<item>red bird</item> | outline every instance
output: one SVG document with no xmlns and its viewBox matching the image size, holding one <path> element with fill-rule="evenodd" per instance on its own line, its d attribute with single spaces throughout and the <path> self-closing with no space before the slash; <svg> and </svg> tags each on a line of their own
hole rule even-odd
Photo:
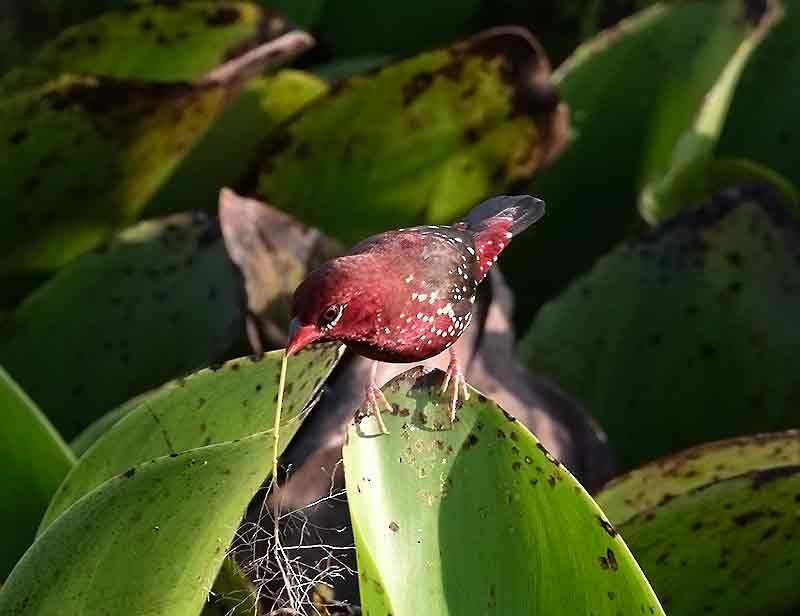
<svg viewBox="0 0 800 616">
<path fill-rule="evenodd" d="M 308 275 L 295 291 L 287 354 L 292 355 L 313 341 L 340 340 L 359 355 L 376 360 L 366 394 L 366 404 L 377 419 L 382 431 L 386 432 L 377 402 L 392 410 L 375 382 L 376 361 L 404 363 L 426 360 L 451 347 L 470 324 L 476 288 L 511 238 L 544 216 L 544 201 L 526 196 L 498 196 L 477 206 L 463 221 L 451 226 L 422 226 L 381 233 L 360 242 L 346 255 L 327 262 Z M 454 351 L 450 349 L 450 361 L 442 392 L 452 383 L 450 418 L 454 419 L 459 396 L 469 397 Z"/>
</svg>

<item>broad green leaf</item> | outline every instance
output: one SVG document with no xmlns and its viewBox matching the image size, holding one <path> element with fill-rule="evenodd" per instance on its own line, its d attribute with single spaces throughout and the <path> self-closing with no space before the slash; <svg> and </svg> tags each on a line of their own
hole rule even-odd
<svg viewBox="0 0 800 616">
<path fill-rule="evenodd" d="M 519 331 L 524 331 L 541 305 L 564 288 L 568 282 L 591 267 L 595 260 L 628 235 L 632 227 L 640 223 L 636 205 L 640 187 L 642 164 L 650 127 L 657 111 L 661 92 L 670 79 L 683 77 L 696 52 L 727 18 L 724 2 L 695 0 L 684 2 L 660 2 L 613 27 L 578 48 L 571 57 L 554 72 L 552 79 L 569 108 L 573 126 L 571 142 L 551 166 L 543 170 L 527 187 L 528 192 L 544 199 L 548 205 L 547 215 L 540 225 L 516 238 L 504 252 L 500 262 L 512 288 L 520 290 L 515 297 L 515 313 Z"/>
<path fill-rule="evenodd" d="M 142 223 L 117 235 L 104 250 L 83 255 L 33 295 L 0 326 L 0 361 L 68 439 L 114 406 L 169 379 L 243 352 L 244 329 L 239 280 L 228 257 L 216 222 L 201 214 L 187 214 Z"/>
<path fill-rule="evenodd" d="M 800 464 L 800 431 L 793 431 L 755 435 L 704 444 L 650 463 L 615 479 L 596 496 L 596 500 L 614 524 L 622 524 L 638 513 L 664 504 L 677 496 L 698 488 L 705 484 L 712 483 L 751 471 L 768 469 L 776 466 Z"/>
<path fill-rule="evenodd" d="M 130 467 L 77 502 L 42 534 L 17 565 L 0 592 L 0 613 L 42 616 L 73 614 L 100 616 L 117 607 L 130 615 L 198 616 L 247 505 L 272 469 L 271 437 L 261 433 L 241 440 L 199 448 Z"/>
<path fill-rule="evenodd" d="M 800 228 L 770 193 L 757 187 L 722 193 L 703 209 L 680 217 L 638 240 L 619 246 L 555 300 L 543 307 L 520 347 L 527 364 L 536 373 L 554 378 L 565 390 L 582 401 L 607 432 L 624 470 L 682 448 L 716 439 L 795 427 L 800 385 L 793 367 L 800 341 L 796 319 L 800 311 Z"/>
<path fill-rule="evenodd" d="M 65 73 L 69 73 L 159 81 L 191 81 L 199 78 L 220 64 L 284 32 L 286 24 L 282 18 L 267 13 L 256 4 L 249 2 L 194 0 L 182 3 L 136 2 L 66 29 L 34 56 L 30 65 L 15 70 L 3 80 L 6 91 L 13 91 L 27 84 L 41 82 Z"/>
<path fill-rule="evenodd" d="M 429 3 L 423 0 L 383 3 L 379 7 L 368 0 L 336 0 L 323 2 L 319 14 L 316 30 L 322 43 L 331 49 L 336 56 L 371 54 L 405 55 L 447 43 L 468 34 L 473 30 L 472 19 L 480 4 L 479 0 L 447 0 L 438 2 L 434 11 Z"/>
<path fill-rule="evenodd" d="M 43 530 L 76 501 L 108 479 L 146 460 L 245 437 L 258 432 L 265 432 L 265 439 L 271 443 L 278 379 L 283 351 L 274 351 L 263 356 L 237 359 L 215 369 L 207 369 L 177 380 L 127 403 L 122 417 L 89 448 L 63 483 L 53 499 L 41 525 Z M 282 428 L 279 437 L 282 450 L 302 422 L 302 412 L 340 357 L 338 345 L 320 345 L 289 359 Z"/>
<path fill-rule="evenodd" d="M 7 293 L 35 278 L 41 278 L 107 238 L 114 229 L 135 220 L 149 198 L 200 135 L 201 136 L 223 108 L 229 86 L 193 86 L 183 83 L 143 83 L 91 77 L 64 77 L 0 102 L 0 157 L 5 162 L 0 169 L 0 190 L 6 203 L 0 212 L 0 278 Z"/>
<path fill-rule="evenodd" d="M 718 156 L 746 158 L 766 166 L 782 174 L 796 185 L 800 185 L 800 151 L 797 147 L 800 101 L 800 5 L 794 0 L 785 0 L 780 3 L 786 12 L 782 20 L 773 27 L 769 35 L 753 54 L 741 75 L 716 152 Z"/>
<path fill-rule="evenodd" d="M 395 412 L 383 414 L 391 435 L 380 437 L 373 417 L 350 427 L 344 451 L 346 483 L 357 552 L 362 609 L 366 612 L 397 615 L 435 614 L 439 616 L 479 613 L 514 614 L 662 614 L 659 603 L 620 536 L 576 480 L 525 428 L 476 391 L 459 411 L 459 420 L 450 427 L 447 420 L 449 398 L 440 395 L 441 373 L 428 373 L 418 367 L 401 375 L 382 388 Z"/>
<path fill-rule="evenodd" d="M 669 613 L 684 616 L 699 616 L 709 614 L 779 616 L 795 613 L 800 605 L 800 587 L 797 583 L 797 564 L 800 559 L 798 496 L 800 492 L 800 466 L 793 465 L 755 471 L 702 486 L 631 519 L 620 530 Z"/>
<path fill-rule="evenodd" d="M 728 0 L 719 3 L 726 16 L 709 35 L 703 46 L 680 75 L 672 75 L 662 91 L 649 136 L 644 161 L 644 183 L 639 204 L 642 215 L 650 223 L 661 222 L 709 195 L 713 178 L 711 171 L 713 151 L 720 136 L 739 77 L 748 60 L 768 34 L 773 25 L 783 17 L 782 7 L 776 2 L 762 14 L 746 17 L 744 4 L 739 0 Z"/>
<path fill-rule="evenodd" d="M 101 416 L 84 429 L 74 438 L 70 442 L 70 448 L 78 459 L 89 449 L 89 447 L 130 410 L 129 405 L 124 404 L 108 412 Z"/>
<path fill-rule="evenodd" d="M 280 123 L 326 92 L 328 88 L 324 82 L 310 74 L 295 70 L 282 70 L 274 75 L 256 78 L 247 82 L 238 97 L 199 141 L 152 199 L 147 210 L 147 215 L 160 215 L 189 210 L 216 211 L 219 190 L 223 187 L 237 184 L 254 163 L 259 144 L 271 134 Z"/>
<path fill-rule="evenodd" d="M 259 198 L 346 242 L 353 242 L 373 232 L 423 220 L 448 223 L 487 196 L 505 190 L 513 183 L 530 176 L 542 160 L 552 156 L 563 138 L 563 109 L 549 83 L 548 63 L 537 43 L 520 29 L 506 29 L 489 32 L 448 49 L 438 50 L 385 66 L 377 72 L 343 82 L 329 94 L 305 109 L 268 143 L 256 183 Z"/>
<path fill-rule="evenodd" d="M 0 508 L 0 584 L 24 551 L 28 548 L 35 535 L 35 531 L 56 489 L 75 462 L 74 456 L 38 408 L 0 366 L 0 501 L 5 504 Z"/>
</svg>

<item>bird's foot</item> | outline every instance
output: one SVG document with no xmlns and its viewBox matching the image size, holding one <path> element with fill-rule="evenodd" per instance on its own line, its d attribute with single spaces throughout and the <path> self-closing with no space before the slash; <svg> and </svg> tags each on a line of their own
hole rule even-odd
<svg viewBox="0 0 800 616">
<path fill-rule="evenodd" d="M 368 414 L 374 416 L 378 424 L 380 430 L 382 434 L 390 434 L 382 418 L 382 410 L 385 409 L 391 413 L 393 409 L 381 390 L 373 381 L 366 388 L 366 392 L 364 404 Z"/>
<path fill-rule="evenodd" d="M 459 400 L 465 401 L 469 399 L 469 393 L 466 381 L 463 372 L 460 370 L 455 352 L 451 346 L 450 353 L 450 360 L 444 381 L 441 390 L 442 395 L 446 392 L 451 385 L 452 392 L 449 409 L 449 419 L 452 424 L 455 420 Z"/>
</svg>

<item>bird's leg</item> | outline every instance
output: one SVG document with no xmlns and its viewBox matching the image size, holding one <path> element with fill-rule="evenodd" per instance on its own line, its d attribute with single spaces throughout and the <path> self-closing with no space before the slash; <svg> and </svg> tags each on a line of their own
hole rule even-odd
<svg viewBox="0 0 800 616">
<path fill-rule="evenodd" d="M 378 365 L 378 361 L 373 361 L 370 373 L 369 381 L 366 387 L 366 392 L 364 404 L 369 414 L 373 415 L 376 419 L 382 434 L 389 434 L 381 415 L 382 410 L 381 405 L 391 413 L 393 409 L 383 393 L 376 383 L 376 373 Z"/>
<path fill-rule="evenodd" d="M 444 394 L 447 390 L 452 381 L 452 393 L 450 403 L 450 407 L 449 418 L 451 422 L 455 421 L 456 415 L 457 405 L 460 398 L 465 401 L 469 399 L 469 393 L 466 381 L 464 375 L 459 367 L 456 353 L 453 347 L 449 348 L 450 359 L 445 378 L 441 390 Z"/>
</svg>

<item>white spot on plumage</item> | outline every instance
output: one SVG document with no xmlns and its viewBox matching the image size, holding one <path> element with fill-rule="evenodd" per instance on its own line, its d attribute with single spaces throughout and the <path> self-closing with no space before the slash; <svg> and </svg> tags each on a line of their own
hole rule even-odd
<svg viewBox="0 0 800 616">
<path fill-rule="evenodd" d="M 408 283 L 412 281 L 414 278 L 414 276 L 415 275 L 411 274 L 405 278 L 404 281 L 404 282 Z"/>
<path fill-rule="evenodd" d="M 417 299 L 419 300 L 417 301 L 423 302 L 427 299 L 428 295 L 426 294 L 419 294 Z"/>
</svg>

